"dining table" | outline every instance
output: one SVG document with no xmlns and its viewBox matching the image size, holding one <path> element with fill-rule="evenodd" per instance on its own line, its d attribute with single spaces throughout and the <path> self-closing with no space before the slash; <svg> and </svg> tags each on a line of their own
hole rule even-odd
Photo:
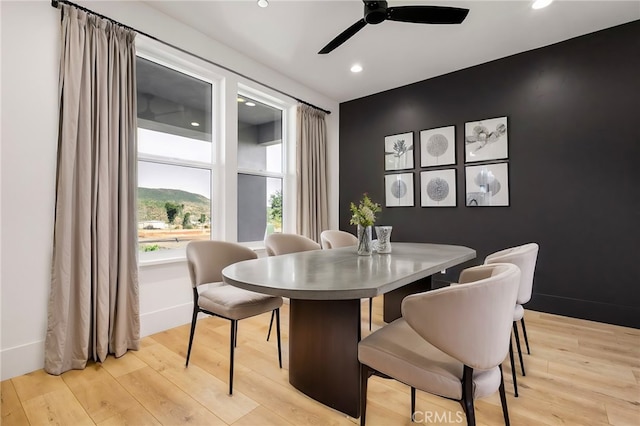
<svg viewBox="0 0 640 426">
<path fill-rule="evenodd" d="M 431 275 L 476 258 L 476 251 L 465 246 L 425 243 L 394 242 L 390 254 L 357 255 L 355 246 L 328 250 L 315 250 L 249 260 L 227 266 L 222 272 L 224 282 L 240 288 L 265 294 L 289 298 L 289 383 L 315 400 L 355 418 L 360 417 L 360 370 L 357 351 L 361 335 L 361 299 L 384 295 L 384 322 L 390 322 L 401 316 L 400 306 L 403 298 L 408 294 L 431 289 Z"/>
</svg>

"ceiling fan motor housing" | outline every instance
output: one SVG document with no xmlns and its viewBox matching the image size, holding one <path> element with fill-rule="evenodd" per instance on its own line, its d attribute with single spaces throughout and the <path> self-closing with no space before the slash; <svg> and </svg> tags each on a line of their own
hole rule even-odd
<svg viewBox="0 0 640 426">
<path fill-rule="evenodd" d="M 387 17 L 387 1 L 364 1 L 364 20 L 369 24 L 377 24 L 383 22 Z"/>
</svg>

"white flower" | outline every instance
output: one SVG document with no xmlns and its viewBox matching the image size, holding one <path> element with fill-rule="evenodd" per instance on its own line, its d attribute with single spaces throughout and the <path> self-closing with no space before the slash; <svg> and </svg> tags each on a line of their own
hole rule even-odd
<svg viewBox="0 0 640 426">
<path fill-rule="evenodd" d="M 367 222 L 369 222 L 373 223 L 375 221 L 375 217 L 374 213 L 369 207 L 365 206 L 361 209 L 362 215 L 366 221 Z"/>
</svg>

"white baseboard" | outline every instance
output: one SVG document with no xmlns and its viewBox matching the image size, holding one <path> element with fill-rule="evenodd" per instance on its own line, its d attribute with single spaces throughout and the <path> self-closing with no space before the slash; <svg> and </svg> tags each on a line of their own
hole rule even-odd
<svg viewBox="0 0 640 426">
<path fill-rule="evenodd" d="M 45 342 L 42 340 L 31 343 L 6 349 L 0 351 L 0 380 L 6 380 L 44 368 L 44 348 Z M 188 303 L 156 311 L 142 314 L 140 318 L 140 335 L 143 337 L 191 322 L 192 308 L 192 303 Z"/>
<path fill-rule="evenodd" d="M 191 322 L 193 303 L 189 303 L 178 305 L 148 313 L 141 314 L 140 320 L 141 328 L 140 333 L 141 337 L 144 337 L 182 325 L 186 324 Z"/>
<path fill-rule="evenodd" d="M 8 379 L 42 369 L 44 366 L 44 340 L 35 342 L 6 349 L 0 351 L 0 380 L 4 381 Z"/>
</svg>

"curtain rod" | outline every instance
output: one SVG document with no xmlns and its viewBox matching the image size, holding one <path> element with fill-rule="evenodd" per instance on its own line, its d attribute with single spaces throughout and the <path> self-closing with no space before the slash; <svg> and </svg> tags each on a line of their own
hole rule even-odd
<svg viewBox="0 0 640 426">
<path fill-rule="evenodd" d="M 89 9 L 69 1 L 65 0 L 51 0 L 51 6 L 58 9 L 59 3 L 63 3 L 81 10 L 107 20 L 112 23 L 135 32 L 151 39 L 181 52 L 199 59 L 210 64 L 225 70 L 250 81 L 268 88 L 283 95 L 290 97 L 298 102 L 314 108 L 327 114 L 331 114 L 331 111 L 323 109 L 280 90 L 256 80 L 229 68 L 198 55 L 160 39 L 156 37 L 136 29 Z"/>
</svg>

